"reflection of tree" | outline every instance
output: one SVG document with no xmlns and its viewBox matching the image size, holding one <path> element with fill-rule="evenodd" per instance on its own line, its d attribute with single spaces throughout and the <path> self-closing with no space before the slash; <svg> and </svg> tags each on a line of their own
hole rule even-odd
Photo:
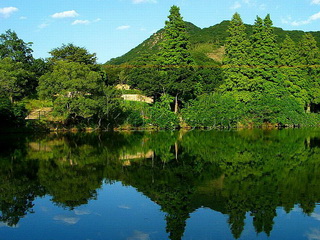
<svg viewBox="0 0 320 240">
<path fill-rule="evenodd" d="M 0 200 L 1 220 L 13 225 L 32 209 L 33 200 L 38 196 L 50 194 L 54 202 L 60 206 L 72 208 L 84 204 L 97 197 L 96 189 L 100 187 L 104 178 L 107 182 L 118 181 L 134 187 L 159 205 L 166 214 L 167 229 L 170 239 L 181 239 L 184 233 L 186 222 L 192 212 L 203 206 L 229 215 L 228 221 L 233 236 L 239 239 L 245 227 L 245 217 L 248 212 L 253 219 L 253 224 L 257 233 L 264 232 L 271 235 L 277 208 L 281 206 L 288 212 L 298 203 L 306 214 L 311 214 L 315 207 L 315 203 L 320 201 L 320 177 L 318 173 L 320 169 L 320 148 L 313 139 L 320 135 L 319 131 L 292 130 L 270 131 L 252 130 L 226 132 L 220 131 L 189 131 L 180 138 L 178 132 L 156 132 L 106 133 L 50 135 L 37 139 L 36 144 L 29 143 L 30 148 L 26 151 L 25 144 L 18 144 L 10 150 L 0 154 L 0 179 Z"/>
<path fill-rule="evenodd" d="M 83 204 L 87 204 L 89 200 L 96 199 L 96 189 L 101 186 L 102 178 L 102 171 L 94 168 L 90 167 L 67 166 L 60 168 L 51 163 L 47 163 L 44 167 L 42 164 L 39 172 L 39 176 L 41 184 L 46 188 L 48 194 L 53 196 L 53 201 L 59 205 L 72 208 Z"/>
<path fill-rule="evenodd" d="M 17 225 L 20 219 L 29 213 L 32 213 L 33 203 L 36 197 L 44 195 L 45 191 L 39 183 L 37 176 L 38 166 L 37 161 L 24 162 L 25 154 L 26 154 L 24 142 L 25 139 L 19 137 L 18 139 L 12 138 L 14 139 L 8 138 L 5 144 L 0 144 L 5 148 L 0 151 L 0 213 L 0 220 L 9 226 L 13 226 Z M 11 142 L 12 146 L 9 146 Z M 14 146 L 17 148 L 12 148 Z"/>
</svg>

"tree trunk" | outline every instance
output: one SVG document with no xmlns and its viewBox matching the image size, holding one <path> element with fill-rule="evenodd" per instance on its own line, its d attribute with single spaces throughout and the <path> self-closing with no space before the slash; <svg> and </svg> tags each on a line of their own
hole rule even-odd
<svg viewBox="0 0 320 240">
<path fill-rule="evenodd" d="M 311 104 L 309 103 L 307 104 L 306 113 L 310 113 L 311 111 Z"/>
<path fill-rule="evenodd" d="M 178 95 L 176 95 L 175 99 L 175 103 L 174 112 L 176 115 L 178 111 Z"/>
</svg>

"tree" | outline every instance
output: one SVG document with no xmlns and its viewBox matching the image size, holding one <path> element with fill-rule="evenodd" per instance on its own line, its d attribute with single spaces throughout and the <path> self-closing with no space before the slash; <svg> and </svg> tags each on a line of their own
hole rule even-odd
<svg viewBox="0 0 320 240">
<path fill-rule="evenodd" d="M 38 84 L 38 79 L 44 72 L 39 69 L 38 67 L 40 60 L 33 58 L 32 53 L 33 51 L 31 47 L 32 43 L 31 42 L 27 43 L 20 39 L 15 32 L 11 30 L 7 30 L 5 33 L 0 35 L 0 59 L 10 58 L 14 63 L 19 63 L 19 69 L 21 68 L 28 72 L 23 78 L 26 82 L 23 91 L 25 96 L 29 95 L 34 93 L 36 88 Z"/>
<path fill-rule="evenodd" d="M 224 71 L 225 83 L 221 87 L 222 92 L 232 91 L 232 93 L 238 101 L 247 102 L 251 100 L 253 95 L 252 91 L 252 82 L 248 77 L 248 60 L 250 49 L 250 42 L 249 42 L 245 31 L 246 29 L 244 24 L 239 14 L 235 13 L 232 18 L 229 29 L 228 30 L 229 36 L 226 40 L 225 49 L 226 53 L 223 61 L 224 65 Z"/>
<path fill-rule="evenodd" d="M 63 60 L 64 61 L 81 63 L 89 65 L 95 65 L 97 60 L 96 55 L 95 53 L 92 54 L 88 52 L 88 50 L 82 47 L 78 47 L 70 43 L 66 45 L 64 44 L 60 47 L 55 48 L 48 53 L 50 53 L 52 57 L 50 59 L 52 62 L 59 61 Z"/>
<path fill-rule="evenodd" d="M 23 64 L 20 62 L 15 62 L 10 58 L 5 58 L 0 60 L 0 93 L 10 98 L 11 102 L 23 96 L 28 80 L 29 76 L 30 78 L 31 73 L 25 70 Z"/>
<path fill-rule="evenodd" d="M 1 59 L 6 58 L 11 58 L 13 61 L 18 62 L 22 62 L 20 63 L 31 65 L 34 59 L 33 58 L 32 54 L 33 50 L 31 48 L 32 44 L 31 42 L 27 43 L 20 39 L 15 32 L 11 30 L 7 30 L 5 33 L 0 35 L 0 57 Z"/>
<path fill-rule="evenodd" d="M 175 96 L 175 112 L 177 112 L 178 104 L 178 95 L 181 94 L 181 85 L 183 79 L 181 79 L 179 74 L 171 75 L 176 72 L 176 70 L 180 68 L 184 71 L 191 69 L 194 62 L 191 56 L 189 49 L 189 38 L 188 34 L 186 30 L 186 26 L 180 13 L 180 8 L 176 6 L 172 6 L 170 10 L 170 14 L 168 17 L 169 20 L 165 22 L 163 41 L 161 44 L 161 48 L 155 63 L 159 64 L 161 80 L 158 84 L 163 88 L 163 93 L 167 93 Z"/>
<path fill-rule="evenodd" d="M 318 46 L 317 48 L 317 43 L 314 38 L 310 33 L 304 35 L 299 43 L 299 58 L 300 66 L 302 70 L 305 80 L 306 78 L 306 83 L 309 95 L 307 104 L 306 109 L 307 112 L 310 112 L 311 108 L 314 104 L 320 104 L 320 87 L 319 78 L 320 72 L 319 68 L 320 60 L 320 52 Z"/>
<path fill-rule="evenodd" d="M 96 97 L 102 94 L 103 81 L 101 75 L 97 72 L 91 70 L 89 66 L 75 62 L 57 61 L 53 67 L 53 71 L 42 76 L 39 80 L 38 92 L 40 97 L 54 100 L 54 107 L 56 112 L 63 116 L 65 120 L 71 118 L 78 118 L 76 117 L 88 118 L 94 115 L 96 111 L 97 103 Z"/>
<path fill-rule="evenodd" d="M 299 58 L 298 45 L 287 35 L 285 39 L 280 45 L 279 54 L 279 71 L 283 80 L 284 86 L 296 100 L 300 102 L 301 105 L 305 106 L 308 101 L 308 91 L 307 80 L 305 75 L 302 70 L 301 65 Z"/>
<path fill-rule="evenodd" d="M 189 65 L 193 63 L 193 59 L 191 57 L 189 50 L 189 38 L 188 34 L 186 30 L 185 22 L 180 14 L 180 8 L 176 6 L 172 6 L 170 10 L 170 14 L 168 17 L 169 20 L 165 22 L 163 42 L 162 42 L 158 60 L 159 65 L 165 68 L 178 67 L 184 67 Z"/>
</svg>

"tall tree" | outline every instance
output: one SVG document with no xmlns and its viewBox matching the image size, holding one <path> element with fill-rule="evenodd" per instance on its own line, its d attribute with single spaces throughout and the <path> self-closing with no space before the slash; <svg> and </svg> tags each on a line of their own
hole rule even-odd
<svg viewBox="0 0 320 240">
<path fill-rule="evenodd" d="M 319 84 L 320 68 L 319 66 L 320 62 L 320 52 L 318 46 L 317 48 L 317 43 L 313 36 L 309 33 L 304 35 L 299 43 L 299 56 L 300 66 L 304 74 L 305 78 L 307 82 L 307 87 L 309 94 L 309 99 L 306 107 L 306 111 L 309 112 L 315 109 L 310 108 L 316 105 L 320 105 L 320 82 Z"/>
<path fill-rule="evenodd" d="M 180 13 L 180 8 L 174 5 L 170 10 L 170 14 L 167 21 L 165 23 L 163 41 L 161 45 L 161 49 L 157 61 L 160 66 L 165 68 L 178 67 L 184 67 L 188 65 L 193 63 L 193 59 L 191 57 L 189 50 L 189 38 L 188 34 L 186 30 L 186 26 Z"/>
<path fill-rule="evenodd" d="M 228 32 L 229 35 L 226 40 L 225 49 L 225 57 L 223 61 L 224 67 L 224 71 L 225 83 L 221 87 L 222 92 L 228 92 L 232 91 L 232 93 L 238 101 L 249 102 L 252 98 L 251 85 L 252 83 L 248 77 L 248 58 L 250 50 L 250 42 L 249 42 L 245 31 L 246 29 L 244 24 L 239 14 L 235 13 L 232 18 Z"/>
<path fill-rule="evenodd" d="M 193 89 L 186 89 L 185 86 L 186 86 L 185 82 L 188 81 L 188 86 L 194 85 L 189 81 L 190 74 L 184 75 L 182 78 L 181 72 L 187 72 L 191 68 L 194 63 L 189 50 L 189 38 L 188 34 L 186 30 L 186 26 L 180 13 L 180 8 L 175 5 L 171 7 L 170 12 L 168 19 L 165 23 L 164 34 L 160 52 L 156 61 L 160 68 L 160 80 L 159 84 L 163 90 L 163 93 L 168 93 L 171 95 L 175 96 L 175 112 L 179 111 L 178 110 L 178 95 L 183 95 L 186 91 L 188 92 Z M 180 69 L 177 73 L 177 68 Z"/>
<path fill-rule="evenodd" d="M 306 77 L 302 70 L 300 61 L 299 56 L 298 47 L 296 43 L 287 35 L 285 39 L 280 45 L 279 54 L 279 71 L 283 80 L 283 85 L 290 93 L 295 98 L 304 106 L 305 106 L 308 100 L 308 86 Z"/>
<path fill-rule="evenodd" d="M 252 50 L 250 56 L 250 65 L 252 69 L 251 76 L 253 80 L 254 84 L 254 91 L 258 94 L 265 93 L 274 95 L 278 97 L 284 92 L 280 91 L 282 83 L 278 75 L 278 70 L 277 66 L 279 57 L 278 58 L 279 51 L 272 25 L 269 13 L 263 20 L 258 16 L 253 27 L 253 33 L 251 37 L 251 42 Z"/>
</svg>

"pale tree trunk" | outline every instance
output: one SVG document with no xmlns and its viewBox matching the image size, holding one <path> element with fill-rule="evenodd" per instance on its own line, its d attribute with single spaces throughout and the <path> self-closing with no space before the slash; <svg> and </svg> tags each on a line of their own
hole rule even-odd
<svg viewBox="0 0 320 240">
<path fill-rule="evenodd" d="M 176 115 L 178 111 L 178 95 L 176 95 L 175 99 L 175 103 L 174 112 Z"/>
<path fill-rule="evenodd" d="M 306 113 L 310 113 L 311 111 L 311 104 L 309 103 L 307 104 Z"/>
<path fill-rule="evenodd" d="M 178 144 L 179 143 L 175 142 L 175 159 L 178 160 Z"/>
</svg>

